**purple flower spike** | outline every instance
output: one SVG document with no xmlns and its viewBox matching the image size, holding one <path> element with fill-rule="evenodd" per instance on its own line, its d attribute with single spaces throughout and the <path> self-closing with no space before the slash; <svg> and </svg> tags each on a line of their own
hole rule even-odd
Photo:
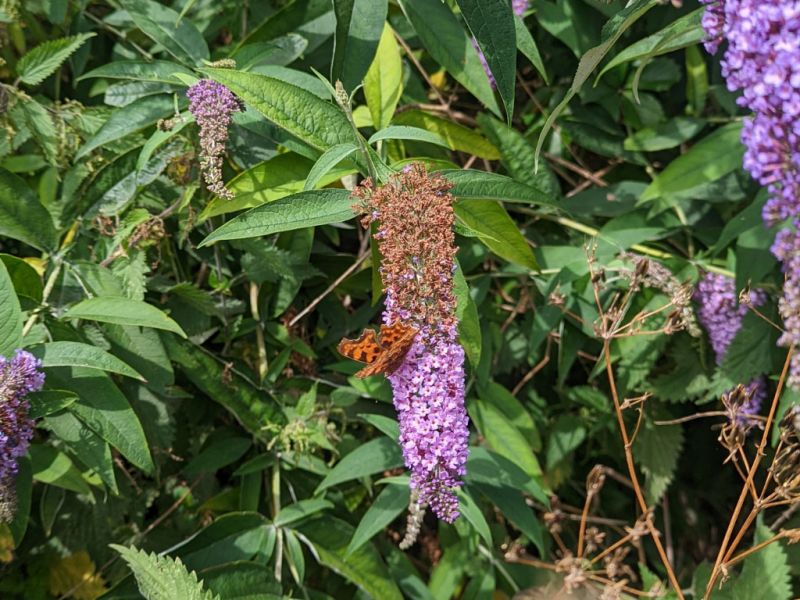
<svg viewBox="0 0 800 600">
<path fill-rule="evenodd" d="M 29 393 L 40 390 L 44 383 L 44 375 L 41 370 L 41 362 L 30 353 L 18 350 L 11 359 L 0 356 L 0 505 L 13 505 L 14 487 L 14 480 L 18 472 L 18 459 L 26 454 L 33 432 L 33 422 L 28 416 L 28 403 L 25 398 Z M 9 519 L 12 515 L 0 514 L 0 521 Z"/>
<path fill-rule="evenodd" d="M 230 199 L 234 196 L 225 186 L 222 180 L 222 166 L 229 129 L 233 113 L 242 110 L 241 102 L 227 87 L 209 79 L 203 79 L 189 88 L 186 93 L 190 101 L 189 109 L 200 127 L 201 167 L 209 191 L 223 198 Z"/>
</svg>

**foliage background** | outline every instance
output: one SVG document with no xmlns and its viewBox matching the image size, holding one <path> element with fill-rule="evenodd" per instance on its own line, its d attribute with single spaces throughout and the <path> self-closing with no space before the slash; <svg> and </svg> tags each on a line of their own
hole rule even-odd
<svg viewBox="0 0 800 600">
<path fill-rule="evenodd" d="M 591 325 L 597 318 L 585 247 L 595 243 L 597 263 L 614 269 L 623 250 L 656 257 L 684 282 L 712 269 L 768 291 L 770 317 L 783 281 L 759 215 L 765 196 L 741 169 L 741 115 L 713 60 L 702 51 L 701 9 L 694 2 L 535 0 L 520 20 L 503 0 L 296 0 L 292 1 L 4 0 L 1 7 L 0 250 L 0 353 L 25 346 L 44 360 L 48 386 L 32 400 L 38 430 L 17 482 L 18 516 L 1 532 L 0 594 L 13 598 L 121 598 L 270 597 L 503 598 L 550 581 L 550 571 L 513 561 L 524 554 L 549 562 L 558 554 L 545 517 L 584 506 L 586 476 L 597 463 L 624 474 L 624 457 L 606 380 L 596 363 L 602 348 Z M 352 378 L 356 366 L 335 353 L 336 342 L 376 320 L 380 307 L 379 259 L 353 218 L 348 190 L 369 171 L 354 126 L 368 140 L 379 177 L 417 160 L 450 178 L 457 201 L 459 332 L 469 360 L 467 404 L 474 431 L 460 518 L 453 527 L 427 518 L 416 547 L 398 551 L 409 497 L 387 382 Z M 634 455 L 683 588 L 700 590 L 742 483 L 707 419 L 672 426 L 654 423 L 717 408 L 720 392 L 762 373 L 776 381 L 785 353 L 774 346 L 778 335 L 765 321 L 750 314 L 718 369 L 707 342 L 686 335 L 630 337 L 614 343 L 613 356 L 621 397 L 650 393 Z M 231 126 L 224 174 L 235 200 L 208 195 L 198 174 L 197 128 L 187 110 L 186 87 L 204 76 L 229 86 L 247 105 Z M 799 593 L 797 549 L 775 544 L 750 557 L 717 597 L 789 599 Z M 607 482 L 593 515 L 632 526 L 637 512 L 629 489 L 617 480 Z M 652 547 L 628 559 L 639 588 L 667 578 Z M 476 35 L 498 84 L 493 92 L 470 38 Z M 327 81 L 341 80 L 353 106 L 338 107 Z M 765 537 L 781 511 L 773 511 L 748 538 Z M 566 518 L 560 536 L 574 548 L 577 522 Z M 663 304 L 663 296 L 647 289 L 636 308 Z M 781 411 L 798 400 L 790 389 L 781 398 Z"/>
</svg>

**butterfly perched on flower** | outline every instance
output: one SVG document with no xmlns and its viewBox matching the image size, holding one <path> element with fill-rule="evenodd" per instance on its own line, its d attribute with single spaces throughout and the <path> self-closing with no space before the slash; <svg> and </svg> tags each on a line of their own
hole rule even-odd
<svg viewBox="0 0 800 600">
<path fill-rule="evenodd" d="M 362 378 L 381 373 L 389 376 L 400 367 L 412 345 L 418 330 L 397 320 L 392 325 L 381 325 L 379 335 L 372 329 L 365 329 L 357 339 L 342 339 L 336 348 L 341 355 L 368 365 L 356 373 L 357 377 Z"/>
</svg>

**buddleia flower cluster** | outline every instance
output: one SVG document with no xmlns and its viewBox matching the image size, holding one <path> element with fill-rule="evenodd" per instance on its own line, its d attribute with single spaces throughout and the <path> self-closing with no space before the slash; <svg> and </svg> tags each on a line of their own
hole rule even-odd
<svg viewBox="0 0 800 600">
<path fill-rule="evenodd" d="M 733 279 L 722 274 L 708 273 L 699 281 L 694 296 L 698 306 L 697 315 L 700 322 L 707 332 L 714 352 L 717 365 L 721 364 L 730 345 L 740 329 L 744 317 L 748 310 L 748 306 L 740 302 Z M 738 412 L 743 415 L 753 415 L 757 414 L 766 395 L 766 384 L 763 377 L 758 377 L 744 387 L 748 400 L 739 407 Z M 765 294 L 759 290 L 751 290 L 749 294 L 749 303 L 753 306 L 758 306 L 764 303 L 766 299 Z"/>
<path fill-rule="evenodd" d="M 15 481 L 18 471 L 18 460 L 26 454 L 33 432 L 33 422 L 28 416 L 28 404 L 26 397 L 29 393 L 40 390 L 44 383 L 44 375 L 41 370 L 41 362 L 29 353 L 24 351 L 17 351 L 11 359 L 0 356 L 0 522 L 9 521 L 13 516 L 13 509 L 15 498 Z"/>
<path fill-rule="evenodd" d="M 460 515 L 455 489 L 462 485 L 468 451 L 468 419 L 464 403 L 464 352 L 457 339 L 457 324 L 453 277 L 456 267 L 455 258 L 453 196 L 448 192 L 449 184 L 442 178 L 429 175 L 422 166 L 408 166 L 383 186 L 377 187 L 368 181 L 356 190 L 357 208 L 364 212 L 363 225 L 377 224 L 376 238 L 383 258 L 380 272 L 386 297 L 383 321 L 388 325 L 399 321 L 418 330 L 415 340 L 401 366 L 389 376 L 400 427 L 400 442 L 406 466 L 411 472 L 411 485 L 419 506 L 429 506 L 438 517 L 451 523 Z"/>
<path fill-rule="evenodd" d="M 763 210 L 764 222 L 769 225 L 785 224 L 785 230 L 778 235 L 771 251 L 782 261 L 786 281 L 779 307 L 785 326 L 785 331 L 778 343 L 787 346 L 800 343 L 800 265 L 795 257 L 800 243 L 800 63 L 797 58 L 800 41 L 800 0 L 701 0 L 707 5 L 703 23 L 708 35 L 705 48 L 714 53 L 724 40 L 727 44 L 721 63 L 729 90 L 743 92 L 736 102 L 753 112 L 753 116 L 745 120 L 741 138 L 746 147 L 744 166 L 758 182 L 767 187 L 769 196 Z M 789 380 L 790 385 L 800 386 L 800 352 L 793 357 Z"/>
<path fill-rule="evenodd" d="M 203 176 L 209 191 L 223 198 L 232 199 L 234 195 L 226 188 L 222 179 L 222 168 L 229 128 L 234 113 L 243 109 L 239 99 L 225 86 L 209 79 L 202 79 L 187 89 L 187 95 L 190 102 L 189 109 L 200 129 L 200 163 Z"/>
<path fill-rule="evenodd" d="M 479 47 L 476 39 L 472 36 L 471 41 L 473 46 L 477 52 L 481 63 L 488 77 L 492 89 L 496 89 L 496 81 L 483 52 Z M 529 0 L 512 0 L 511 3 L 513 13 L 519 17 L 523 16 L 529 5 Z"/>
</svg>

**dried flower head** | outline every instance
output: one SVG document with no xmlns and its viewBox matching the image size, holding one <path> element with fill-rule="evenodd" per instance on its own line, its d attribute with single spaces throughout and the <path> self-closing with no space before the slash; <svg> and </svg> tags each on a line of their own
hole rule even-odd
<svg viewBox="0 0 800 600">
<path fill-rule="evenodd" d="M 409 504 L 406 529 L 405 535 L 398 545 L 401 550 L 405 550 L 411 547 L 416 541 L 419 535 L 421 527 L 426 511 L 426 505 L 419 503 L 419 494 L 417 490 L 412 490 Z"/>
<path fill-rule="evenodd" d="M 418 505 L 428 505 L 439 518 L 452 523 L 458 516 L 458 502 L 454 489 L 462 485 L 467 455 L 468 420 L 464 404 L 464 352 L 457 340 L 453 275 L 456 268 L 455 259 L 453 197 L 448 193 L 449 185 L 443 178 L 429 175 L 421 165 L 407 167 L 382 187 L 375 187 L 369 180 L 356 190 L 357 206 L 364 214 L 362 221 L 365 227 L 377 222 L 376 237 L 383 257 L 381 275 L 386 298 L 383 320 L 386 325 L 399 321 L 417 328 L 419 332 L 402 365 L 389 376 L 400 426 L 400 442 L 406 466 L 411 470 L 411 486 L 418 494 Z"/>
<path fill-rule="evenodd" d="M 222 180 L 222 167 L 229 127 L 234 113 L 243 109 L 242 103 L 227 87 L 209 79 L 202 79 L 187 90 L 187 96 L 190 102 L 189 109 L 199 126 L 201 151 L 200 155 L 201 169 L 209 191 L 229 200 L 233 195 L 225 186 Z"/>
</svg>

